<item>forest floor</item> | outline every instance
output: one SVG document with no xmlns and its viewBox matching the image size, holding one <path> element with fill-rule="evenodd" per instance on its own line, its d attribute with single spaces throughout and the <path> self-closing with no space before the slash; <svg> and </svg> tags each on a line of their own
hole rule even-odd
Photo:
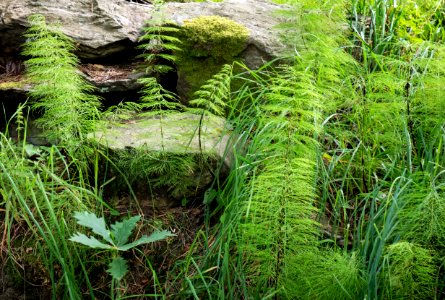
<svg viewBox="0 0 445 300">
<path fill-rule="evenodd" d="M 140 295 L 144 299 L 144 294 L 153 293 L 154 279 L 147 265 L 147 257 L 157 273 L 157 278 L 168 285 L 167 272 L 172 269 L 177 261 L 185 257 L 195 240 L 197 234 L 204 226 L 204 214 L 203 207 L 162 207 L 155 210 L 148 201 L 141 201 L 138 207 L 130 205 L 130 197 L 124 197 L 114 200 L 119 202 L 115 209 L 123 216 L 130 214 L 143 214 L 143 221 L 137 229 L 137 235 L 148 234 L 155 228 L 164 227 L 177 235 L 169 243 L 161 242 L 154 243 L 140 247 L 140 251 L 129 251 L 125 258 L 129 260 L 130 270 L 126 277 L 125 294 Z M 50 274 L 47 273 L 43 262 L 37 260 L 33 254 L 38 251 L 38 244 L 29 244 L 34 241 L 32 232 L 23 221 L 19 222 L 21 216 L 17 216 L 17 222 L 14 222 L 9 248 L 7 241 L 7 236 L 3 235 L 1 243 L 0 262 L 0 300 L 28 299 L 49 299 L 52 294 Z M 91 283 L 96 291 L 100 291 L 97 295 L 104 295 L 104 299 L 109 299 L 109 275 L 106 271 L 107 266 L 106 262 L 97 261 L 89 272 L 94 275 L 90 277 Z M 5 214 L 0 211 L 0 233 L 5 232 Z M 91 250 L 91 259 L 103 259 L 103 254 Z M 171 289 L 181 288 L 170 286 Z"/>
</svg>

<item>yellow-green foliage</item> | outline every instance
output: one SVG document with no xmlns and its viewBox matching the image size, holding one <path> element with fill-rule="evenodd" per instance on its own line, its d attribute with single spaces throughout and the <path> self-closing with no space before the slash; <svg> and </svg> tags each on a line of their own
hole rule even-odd
<svg viewBox="0 0 445 300">
<path fill-rule="evenodd" d="M 432 47 L 428 44 L 428 48 L 424 47 L 424 49 L 432 50 L 430 57 L 425 57 L 417 59 L 419 69 L 427 70 L 429 72 L 421 76 L 418 81 L 419 88 L 416 89 L 412 97 L 412 113 L 413 123 L 416 128 L 420 126 L 429 131 L 434 128 L 443 123 L 445 116 L 445 100 L 443 96 L 445 91 L 445 87 L 443 83 L 443 76 L 445 76 L 445 48 L 442 44 L 437 44 Z M 425 51 L 420 48 L 419 50 Z"/>
<path fill-rule="evenodd" d="M 384 271 L 382 273 L 386 287 L 383 293 L 388 295 L 383 299 L 434 299 L 434 293 L 435 275 L 437 271 L 434 261 L 433 252 L 427 249 L 415 244 L 403 241 L 400 241 L 387 247 L 385 258 L 386 262 Z"/>
<path fill-rule="evenodd" d="M 187 56 L 198 57 L 212 57 L 218 60 L 230 61 L 244 50 L 249 34 L 248 29 L 241 25 L 227 18 L 216 16 L 205 16 L 185 21 L 182 30 L 183 43 L 183 48 Z"/>
<path fill-rule="evenodd" d="M 398 7 L 401 16 L 398 25 L 397 34 L 403 39 L 405 39 L 413 43 L 420 43 L 426 40 L 436 41 L 440 41 L 444 39 L 445 33 L 443 28 L 441 25 L 444 18 L 444 12 L 443 1 L 439 0 L 408 0 L 401 3 L 400 7 Z"/>
</svg>

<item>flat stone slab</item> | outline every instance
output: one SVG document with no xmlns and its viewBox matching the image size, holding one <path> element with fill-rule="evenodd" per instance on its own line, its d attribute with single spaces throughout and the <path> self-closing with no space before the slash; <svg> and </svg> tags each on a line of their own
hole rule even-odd
<svg viewBox="0 0 445 300">
<path fill-rule="evenodd" d="M 171 113 L 163 116 L 141 117 L 126 121 L 123 123 L 115 122 L 106 124 L 104 128 L 88 135 L 92 139 L 103 145 L 114 150 L 123 150 L 127 148 L 140 148 L 142 147 L 148 151 L 165 151 L 173 153 L 200 153 L 217 155 L 222 158 L 224 154 L 229 138 L 228 130 L 226 128 L 226 120 L 215 116 L 204 116 L 202 123 L 201 130 L 199 130 L 200 119 L 200 115 L 188 113 Z"/>
<path fill-rule="evenodd" d="M 136 165 L 140 168 L 146 168 L 145 161 L 139 162 L 137 151 L 142 151 L 155 159 L 149 159 L 148 169 L 159 161 L 155 158 L 163 153 L 174 163 L 175 158 L 180 159 L 186 157 L 194 161 L 192 169 L 187 169 L 183 175 L 181 169 L 177 169 L 179 173 L 174 173 L 179 179 L 166 185 L 162 191 L 171 191 L 170 197 L 177 199 L 193 197 L 202 194 L 203 190 L 211 184 L 215 176 L 223 177 L 227 175 L 233 161 L 233 155 L 226 155 L 226 150 L 231 140 L 230 131 L 226 129 L 226 119 L 212 116 L 205 116 L 201 121 L 201 116 L 189 113 L 181 113 L 177 112 L 162 116 L 140 116 L 134 119 L 122 123 L 114 122 L 107 123 L 102 129 L 88 135 L 88 138 L 111 150 L 110 154 L 111 160 L 116 159 L 117 166 L 124 156 L 124 165 Z M 168 173 L 162 173 L 153 177 L 137 179 L 137 183 L 142 184 L 146 182 L 159 182 L 159 178 L 168 178 Z M 198 129 L 201 123 L 201 130 Z M 166 162 L 160 161 L 161 164 Z"/>
</svg>

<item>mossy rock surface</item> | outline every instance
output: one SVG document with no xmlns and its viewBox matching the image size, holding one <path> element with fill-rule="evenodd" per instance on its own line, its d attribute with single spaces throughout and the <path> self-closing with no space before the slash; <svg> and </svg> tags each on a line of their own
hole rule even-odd
<svg viewBox="0 0 445 300">
<path fill-rule="evenodd" d="M 204 16 L 184 21 L 180 34 L 182 51 L 179 55 L 178 66 L 178 81 L 177 90 L 182 99 L 186 102 L 192 98 L 194 93 L 200 88 L 203 83 L 219 71 L 224 64 L 231 63 L 240 58 L 238 57 L 246 48 L 249 35 L 249 30 L 242 25 L 227 18 L 216 16 Z"/>
<path fill-rule="evenodd" d="M 102 144 L 112 149 L 118 150 L 120 149 L 145 147 L 151 151 L 164 151 L 174 153 L 211 153 L 217 154 L 224 150 L 226 139 L 225 119 L 212 116 L 206 116 L 203 120 L 203 125 L 201 129 L 201 149 L 200 147 L 198 131 L 200 116 L 198 115 L 186 113 L 173 113 L 162 117 L 158 116 L 154 117 L 141 117 L 122 123 L 107 123 L 105 128 L 89 135 L 89 137 Z"/>
<path fill-rule="evenodd" d="M 131 184 L 135 184 L 137 190 L 142 185 L 149 185 L 151 190 L 167 192 L 168 196 L 178 200 L 202 195 L 204 189 L 213 181 L 215 174 L 226 176 L 233 160 L 232 156 L 225 154 L 226 148 L 230 140 L 230 135 L 224 118 L 212 117 L 203 117 L 201 131 L 199 127 L 201 116 L 187 113 L 173 113 L 162 117 L 140 117 L 124 123 L 107 123 L 102 130 L 90 134 L 89 138 L 105 147 L 115 165 L 124 172 Z M 118 172 L 112 175 L 120 176 Z"/>
<path fill-rule="evenodd" d="M 206 80 L 210 79 L 213 75 L 219 72 L 224 64 L 216 61 L 212 57 L 202 58 L 196 58 L 190 57 L 187 59 L 183 58 L 179 63 L 177 91 L 183 101 L 187 103 L 188 101 L 193 99 L 193 94 L 204 84 Z"/>
<path fill-rule="evenodd" d="M 181 31 L 183 45 L 183 55 L 193 57 L 212 57 L 217 60 L 229 61 L 242 52 L 246 48 L 249 35 L 248 29 L 242 25 L 235 22 L 227 18 L 216 16 L 204 16 L 185 21 Z"/>
</svg>

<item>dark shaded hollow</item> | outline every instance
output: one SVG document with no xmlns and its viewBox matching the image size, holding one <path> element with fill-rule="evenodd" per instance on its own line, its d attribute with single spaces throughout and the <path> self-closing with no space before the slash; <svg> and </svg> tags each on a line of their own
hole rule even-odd
<svg viewBox="0 0 445 300">
<path fill-rule="evenodd" d="M 162 86 L 167 90 L 176 94 L 177 94 L 177 88 L 178 74 L 176 70 L 174 70 L 167 72 L 167 73 L 160 76 L 159 81 Z"/>
<path fill-rule="evenodd" d="M 0 131 L 3 131 L 5 129 L 6 125 L 11 119 L 14 115 L 18 108 L 20 104 L 25 102 L 28 96 L 24 93 L 19 92 L 10 90 L 6 90 L 4 91 L 0 90 L 0 111 L 1 109 L 0 118 Z"/>
<path fill-rule="evenodd" d="M 134 90 L 130 91 L 117 91 L 105 93 L 98 93 L 99 97 L 101 97 L 102 109 L 105 110 L 110 107 L 116 105 L 120 104 L 120 103 L 129 101 L 132 102 L 137 102 L 140 96 L 139 91 L 137 90 Z"/>
<path fill-rule="evenodd" d="M 130 63 L 136 60 L 138 55 L 141 54 L 141 51 L 136 49 L 137 44 L 134 42 L 127 39 L 120 41 L 99 48 L 93 49 L 85 46 L 81 44 L 78 48 L 74 53 L 80 60 L 82 64 L 93 63 L 97 64 L 112 65 L 118 64 Z"/>
</svg>

